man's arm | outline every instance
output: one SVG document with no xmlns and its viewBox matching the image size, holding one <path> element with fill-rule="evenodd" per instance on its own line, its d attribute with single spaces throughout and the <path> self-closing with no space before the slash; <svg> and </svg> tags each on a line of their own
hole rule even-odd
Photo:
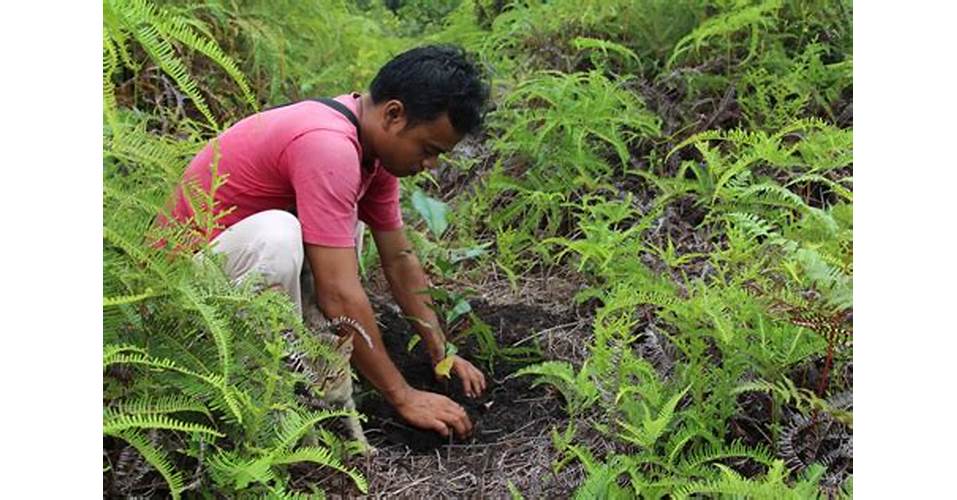
<svg viewBox="0 0 957 500">
<path fill-rule="evenodd" d="M 450 425 L 460 435 L 471 433 L 471 423 L 463 408 L 444 396 L 414 389 L 406 381 L 387 354 L 368 299 L 359 281 L 354 248 L 333 248 L 306 244 L 306 254 L 313 272 L 318 306 L 326 317 L 348 316 L 361 324 L 372 341 L 372 348 L 359 336 L 355 336 L 352 361 L 363 376 L 372 383 L 408 422 L 418 427 L 429 428 L 446 436 Z"/>
<path fill-rule="evenodd" d="M 421 293 L 428 288 L 429 284 L 425 273 L 402 229 L 388 231 L 372 231 L 385 275 L 390 285 L 390 289 L 395 300 L 406 316 L 410 317 L 415 328 L 423 340 L 433 364 L 437 363 L 445 357 L 445 338 L 434 310 L 430 307 L 432 300 L 428 293 Z M 464 390 L 467 396 L 474 397 L 482 394 L 487 386 L 484 375 L 470 363 L 461 357 L 456 357 L 452 370 L 462 381 Z"/>
</svg>

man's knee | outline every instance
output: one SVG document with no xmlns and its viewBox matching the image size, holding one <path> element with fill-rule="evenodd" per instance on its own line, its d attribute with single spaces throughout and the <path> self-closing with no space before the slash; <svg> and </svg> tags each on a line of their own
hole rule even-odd
<svg viewBox="0 0 957 500">
<path fill-rule="evenodd" d="M 256 245 L 264 266 L 263 273 L 285 277 L 298 277 L 302 268 L 304 257 L 301 226 L 297 218 L 288 212 L 277 210 L 271 210 L 264 213 L 256 228 Z"/>
</svg>

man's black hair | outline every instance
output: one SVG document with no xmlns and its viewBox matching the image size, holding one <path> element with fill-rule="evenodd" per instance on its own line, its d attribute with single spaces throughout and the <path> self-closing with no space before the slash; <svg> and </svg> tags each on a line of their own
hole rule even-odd
<svg viewBox="0 0 957 500">
<path fill-rule="evenodd" d="M 430 45 L 412 49 L 397 56 L 383 66 L 370 84 L 371 100 L 377 104 L 392 99 L 400 100 L 405 107 L 409 127 L 437 118 L 442 112 L 447 112 L 452 126 L 463 135 L 472 133 L 481 128 L 485 105 L 489 95 L 489 89 L 478 66 L 471 60 L 462 48 L 449 45 Z"/>
</svg>

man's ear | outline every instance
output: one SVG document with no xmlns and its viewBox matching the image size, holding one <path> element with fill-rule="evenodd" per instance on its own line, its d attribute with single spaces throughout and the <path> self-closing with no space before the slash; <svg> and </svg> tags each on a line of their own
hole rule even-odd
<svg viewBox="0 0 957 500">
<path fill-rule="evenodd" d="M 393 99 L 386 102 L 383 107 L 383 129 L 387 130 L 395 128 L 396 130 L 400 130 L 404 129 L 407 122 L 406 111 L 404 105 L 400 100 Z"/>
</svg>

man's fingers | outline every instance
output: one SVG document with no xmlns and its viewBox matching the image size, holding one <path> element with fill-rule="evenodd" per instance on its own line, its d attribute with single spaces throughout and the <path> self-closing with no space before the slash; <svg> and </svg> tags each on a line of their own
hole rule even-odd
<svg viewBox="0 0 957 500">
<path fill-rule="evenodd" d="M 464 436 L 467 434 L 466 425 L 462 422 L 460 418 L 455 416 L 451 414 L 446 414 L 445 417 L 447 424 L 451 425 L 455 432 L 459 436 Z M 447 437 L 447 433 L 442 435 Z"/>
<path fill-rule="evenodd" d="M 486 388 L 486 383 L 484 375 L 480 370 L 476 369 L 475 370 L 477 390 L 477 394 L 480 395 L 484 393 Z"/>
<path fill-rule="evenodd" d="M 440 419 L 435 419 L 431 422 L 429 427 L 433 430 L 437 432 L 444 437 L 448 437 L 449 432 L 448 425 Z"/>
<path fill-rule="evenodd" d="M 472 426 L 471 422 L 464 410 L 461 407 L 453 406 L 443 413 L 443 418 L 445 422 L 453 427 L 457 435 L 464 437 L 471 432 Z M 443 436 L 447 436 L 447 434 L 443 434 Z"/>
</svg>

